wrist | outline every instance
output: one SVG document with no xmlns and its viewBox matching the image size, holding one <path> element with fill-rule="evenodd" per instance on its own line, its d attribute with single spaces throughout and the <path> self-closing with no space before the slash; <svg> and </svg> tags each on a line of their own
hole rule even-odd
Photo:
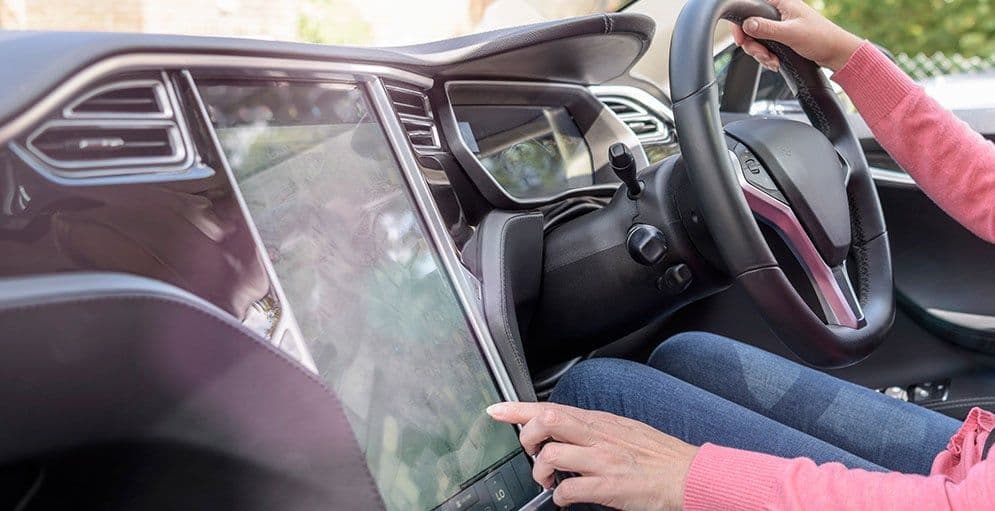
<svg viewBox="0 0 995 511">
<path fill-rule="evenodd" d="M 684 444 L 683 455 L 679 457 L 680 461 L 677 465 L 677 471 L 675 485 L 679 491 L 674 502 L 671 503 L 668 509 L 674 511 L 682 511 L 685 497 L 685 486 L 694 460 L 699 453 L 700 447 L 688 444 Z"/>
<path fill-rule="evenodd" d="M 844 67 L 859 48 L 863 40 L 852 34 L 842 29 L 839 29 L 841 33 L 836 44 L 831 58 L 826 61 L 818 63 L 834 72 L 838 71 Z"/>
</svg>

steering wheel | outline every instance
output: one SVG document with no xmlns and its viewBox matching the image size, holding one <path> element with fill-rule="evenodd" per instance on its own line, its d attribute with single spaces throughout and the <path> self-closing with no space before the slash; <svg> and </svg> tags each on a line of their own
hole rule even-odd
<svg viewBox="0 0 995 511">
<path fill-rule="evenodd" d="M 700 202 L 700 212 L 732 276 L 755 302 L 770 327 L 787 346 L 809 364 L 822 367 L 839 367 L 859 362 L 879 346 L 894 319 L 893 281 L 888 237 L 880 203 L 864 154 L 834 93 L 818 66 L 780 43 L 760 41 L 780 58 L 782 74 L 801 104 L 811 124 L 776 118 L 751 118 L 723 126 L 719 114 L 718 89 L 713 70 L 713 33 L 720 18 L 739 23 L 751 16 L 780 19 L 776 9 L 763 0 L 689 0 L 676 22 L 671 45 L 670 82 L 679 143 L 691 184 Z M 797 257 L 818 297 L 821 316 L 811 309 L 787 278 L 759 229 L 757 218 L 774 228 Z"/>
</svg>

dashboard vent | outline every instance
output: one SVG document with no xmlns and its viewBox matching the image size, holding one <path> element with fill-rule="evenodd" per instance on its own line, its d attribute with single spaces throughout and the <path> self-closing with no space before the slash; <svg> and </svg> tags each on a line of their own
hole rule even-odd
<svg viewBox="0 0 995 511">
<path fill-rule="evenodd" d="M 627 101 L 613 98 L 603 98 L 602 101 L 605 105 L 617 115 L 621 116 L 626 115 L 645 114 L 646 112 L 632 103 Z"/>
<path fill-rule="evenodd" d="M 119 166 L 132 164 L 155 165 L 181 162 L 186 156 L 178 128 L 172 121 L 144 122 L 109 121 L 95 124 L 61 121 L 52 121 L 33 133 L 27 141 L 28 147 L 45 162 L 57 168 L 72 169 Z"/>
<path fill-rule="evenodd" d="M 650 144 L 671 143 L 675 141 L 675 133 L 672 126 L 663 120 L 647 111 L 644 107 L 631 100 L 619 97 L 609 96 L 600 96 L 599 100 L 633 131 L 642 144 Z"/>
<path fill-rule="evenodd" d="M 424 92 L 395 85 L 385 85 L 386 89 L 401 123 L 408 136 L 409 140 L 416 152 L 421 153 L 428 153 L 439 152 L 442 148 L 428 99 Z"/>
<path fill-rule="evenodd" d="M 112 83 L 92 90 L 66 107 L 64 111 L 64 118 L 167 118 L 171 116 L 171 111 L 163 84 L 155 80 L 132 80 Z"/>
<path fill-rule="evenodd" d="M 23 160 L 39 171 L 56 177 L 77 180 L 81 183 L 92 178 L 125 177 L 132 180 L 137 176 L 204 169 L 199 164 L 181 111 L 176 108 L 177 98 L 173 82 L 165 72 L 129 75 L 98 85 L 77 95 L 20 141 L 14 148 Z"/>
</svg>

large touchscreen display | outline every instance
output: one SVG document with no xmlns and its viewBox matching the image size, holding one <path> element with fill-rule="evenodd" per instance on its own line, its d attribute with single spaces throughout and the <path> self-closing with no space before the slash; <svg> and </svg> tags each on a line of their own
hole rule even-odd
<svg viewBox="0 0 995 511">
<path fill-rule="evenodd" d="M 392 151 L 362 89 L 353 84 L 224 83 L 206 82 L 198 85 L 222 145 L 317 371 L 339 396 L 389 510 L 430 510 L 458 492 L 462 484 L 520 450 L 514 429 L 490 420 L 483 411 L 487 405 L 501 400 L 463 311 L 428 239 Z"/>
</svg>

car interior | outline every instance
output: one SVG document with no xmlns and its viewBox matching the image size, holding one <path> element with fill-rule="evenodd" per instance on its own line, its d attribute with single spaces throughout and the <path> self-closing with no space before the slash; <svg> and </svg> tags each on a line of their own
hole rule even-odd
<svg viewBox="0 0 995 511">
<path fill-rule="evenodd" d="M 782 61 L 781 73 L 766 71 L 737 48 L 713 44 L 716 25 L 778 13 L 762 0 L 690 0 L 672 28 L 667 91 L 633 72 L 654 41 L 655 20 L 632 9 L 525 25 L 412 46 L 367 48 L 213 37 L 87 32 L 0 32 L 0 326 L 5 333 L 0 356 L 0 505 L 5 509 L 183 509 L 516 510 L 555 509 L 548 491 L 536 484 L 514 428 L 488 419 L 485 406 L 504 400 L 545 401 L 561 376 L 584 359 L 613 356 L 643 363 L 656 346 L 678 332 L 707 331 L 724 335 L 955 418 L 995 402 L 995 248 L 948 218 L 883 150 L 859 115 L 846 109 L 820 68 L 780 45 L 771 45 Z M 957 116 L 995 140 L 995 113 L 960 109 Z M 789 107 L 756 113 L 763 97 Z"/>
</svg>

